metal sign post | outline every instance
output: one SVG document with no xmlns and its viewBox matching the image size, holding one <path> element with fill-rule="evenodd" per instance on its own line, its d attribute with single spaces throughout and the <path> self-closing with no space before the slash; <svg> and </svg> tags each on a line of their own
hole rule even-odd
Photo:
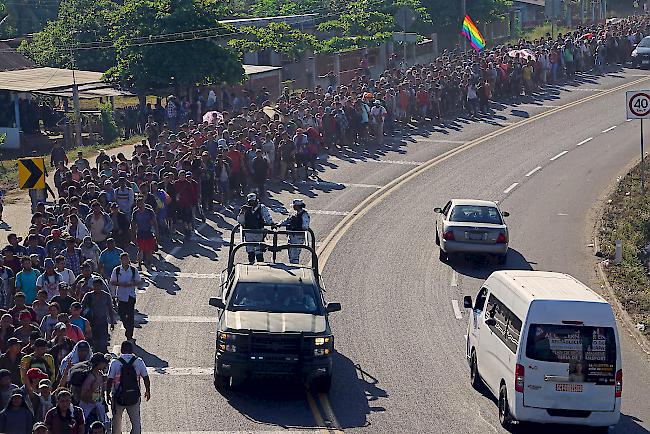
<svg viewBox="0 0 650 434">
<path fill-rule="evenodd" d="M 641 188 L 642 193 L 645 193 L 645 164 L 644 147 L 643 124 L 643 119 L 650 117 L 650 91 L 628 91 L 626 94 L 626 105 L 627 119 L 640 119 L 640 137 L 641 159 L 640 166 Z"/>
</svg>

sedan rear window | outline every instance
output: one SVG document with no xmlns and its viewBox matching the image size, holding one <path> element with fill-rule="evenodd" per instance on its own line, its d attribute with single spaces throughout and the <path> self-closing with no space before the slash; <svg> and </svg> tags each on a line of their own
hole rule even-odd
<svg viewBox="0 0 650 434">
<path fill-rule="evenodd" d="M 569 363 L 569 376 L 572 381 L 614 385 L 616 366 L 616 343 L 614 330 L 610 327 L 602 327 L 544 324 L 531 324 L 529 329 L 526 350 L 527 358 L 544 362 Z"/>
<path fill-rule="evenodd" d="M 497 208 L 488 206 L 455 205 L 448 220 L 455 222 L 484 223 L 490 224 L 503 224 L 502 220 Z"/>
<path fill-rule="evenodd" d="M 317 300 L 315 289 L 311 286 L 307 285 L 290 285 L 243 282 L 236 285 L 228 309 L 232 311 L 255 311 L 277 313 L 296 313 L 319 314 L 319 306 Z"/>
<path fill-rule="evenodd" d="M 641 47 L 646 48 L 650 47 L 650 38 L 646 37 L 645 39 L 644 37 L 638 45 L 638 47 Z"/>
</svg>

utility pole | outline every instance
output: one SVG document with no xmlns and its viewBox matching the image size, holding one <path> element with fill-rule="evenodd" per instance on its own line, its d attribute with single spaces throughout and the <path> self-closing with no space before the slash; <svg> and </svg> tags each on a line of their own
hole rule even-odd
<svg viewBox="0 0 650 434">
<path fill-rule="evenodd" d="M 462 20 L 464 21 L 465 16 L 467 15 L 466 6 L 466 0 L 461 0 L 461 6 Z M 463 42 L 463 51 L 466 51 L 467 49 L 467 38 L 465 37 L 462 38 Z"/>
<path fill-rule="evenodd" d="M 72 73 L 73 83 L 73 108 L 74 112 L 75 132 L 76 140 L 75 142 L 77 146 L 82 146 L 82 134 L 81 121 L 80 106 L 79 93 L 78 86 L 76 82 L 75 71 L 75 63 L 72 46 L 70 46 L 70 53 Z"/>
</svg>

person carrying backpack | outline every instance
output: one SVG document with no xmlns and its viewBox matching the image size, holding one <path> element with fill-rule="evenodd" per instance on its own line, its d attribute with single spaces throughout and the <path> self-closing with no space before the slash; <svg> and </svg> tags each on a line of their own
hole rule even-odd
<svg viewBox="0 0 650 434">
<path fill-rule="evenodd" d="M 114 269 L 111 275 L 110 284 L 116 287 L 116 293 L 118 301 L 118 314 L 123 323 L 127 340 L 133 341 L 133 335 L 135 323 L 136 288 L 142 284 L 140 276 L 136 268 L 131 264 L 129 254 L 125 252 L 120 255 L 121 264 Z"/>
<path fill-rule="evenodd" d="M 121 343 L 120 357 L 112 360 L 109 366 L 106 388 L 106 400 L 111 405 L 113 418 L 112 423 L 112 434 L 122 434 L 122 417 L 125 409 L 127 411 L 132 427 L 131 434 L 141 434 L 141 425 L 140 410 L 141 398 L 140 379 L 144 383 L 145 389 L 144 397 L 147 402 L 150 398 L 150 381 L 144 361 L 133 354 L 133 344 L 127 340 Z"/>
</svg>

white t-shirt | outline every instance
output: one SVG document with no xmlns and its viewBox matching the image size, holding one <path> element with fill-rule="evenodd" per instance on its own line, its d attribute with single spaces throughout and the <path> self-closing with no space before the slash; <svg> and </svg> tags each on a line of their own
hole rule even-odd
<svg viewBox="0 0 650 434">
<path fill-rule="evenodd" d="M 70 285 L 75 281 L 76 277 L 73 271 L 65 267 L 63 271 L 57 270 L 56 271 L 60 274 L 62 278 L 62 282 L 64 282 Z"/>
<path fill-rule="evenodd" d="M 37 278 L 36 283 L 37 288 L 41 288 L 47 291 L 47 300 L 50 301 L 54 296 L 58 295 L 58 289 L 59 283 L 63 281 L 62 276 L 55 271 L 55 275 L 48 276 L 44 273 Z"/>
<path fill-rule="evenodd" d="M 139 384 L 142 377 L 148 377 L 147 367 L 142 359 L 132 354 L 123 354 L 119 356 L 126 362 L 129 362 L 132 357 L 137 357 L 133 365 L 138 379 Z M 107 377 L 113 380 L 113 392 L 119 383 L 120 379 L 122 364 L 118 359 L 113 359 L 109 365 Z"/>
<path fill-rule="evenodd" d="M 386 109 L 382 106 L 379 106 L 375 105 L 371 110 L 370 115 L 371 113 L 371 120 L 373 124 L 382 124 L 384 123 L 384 119 L 387 113 Z"/>
</svg>

